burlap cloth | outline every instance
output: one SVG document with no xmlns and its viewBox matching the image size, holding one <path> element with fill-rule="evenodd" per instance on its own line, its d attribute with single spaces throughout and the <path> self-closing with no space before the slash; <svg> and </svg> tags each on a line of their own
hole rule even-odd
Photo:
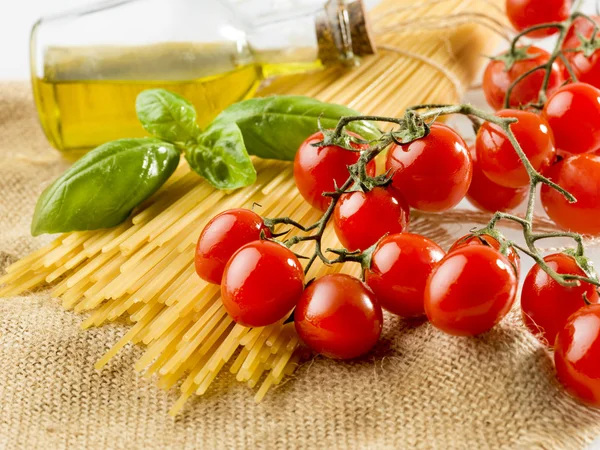
<svg viewBox="0 0 600 450">
<path fill-rule="evenodd" d="M 141 349 L 129 346 L 100 373 L 93 368 L 94 362 L 126 332 L 127 325 L 115 324 L 86 331 L 78 329 L 83 317 L 63 310 L 44 291 L 0 301 L 0 449 L 62 448 L 153 449 L 212 448 L 425 448 L 448 449 L 513 448 L 580 449 L 600 434 L 600 412 L 581 406 L 564 394 L 554 377 L 551 358 L 521 326 L 516 314 L 487 335 L 473 339 L 454 338 L 435 331 L 428 324 L 409 325 L 395 318 L 388 320 L 381 342 L 367 359 L 344 364 L 320 358 L 303 365 L 290 380 L 271 392 L 261 404 L 254 404 L 251 390 L 222 374 L 206 397 L 192 400 L 176 420 L 166 414 L 178 393 L 161 391 L 152 381 L 139 376 L 132 367 Z M 38 193 L 66 166 L 46 142 L 38 124 L 28 84 L 3 82 L 0 86 L 0 268 L 45 243 L 44 238 L 32 239 L 29 234 L 29 222 Z"/>
</svg>

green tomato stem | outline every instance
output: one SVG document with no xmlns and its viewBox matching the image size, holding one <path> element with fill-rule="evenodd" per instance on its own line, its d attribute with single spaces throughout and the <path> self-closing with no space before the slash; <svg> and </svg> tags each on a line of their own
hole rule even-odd
<svg viewBox="0 0 600 450">
<path fill-rule="evenodd" d="M 570 78 L 572 82 L 576 82 L 577 81 L 577 77 L 574 72 L 573 67 L 564 54 L 564 51 L 559 55 L 563 63 L 566 68 Z"/>
<path fill-rule="evenodd" d="M 513 53 L 516 49 L 518 41 L 524 36 L 533 31 L 542 29 L 555 28 L 562 30 L 565 22 L 553 22 L 551 23 L 539 24 L 528 28 L 516 34 L 513 39 L 509 50 Z"/>
</svg>

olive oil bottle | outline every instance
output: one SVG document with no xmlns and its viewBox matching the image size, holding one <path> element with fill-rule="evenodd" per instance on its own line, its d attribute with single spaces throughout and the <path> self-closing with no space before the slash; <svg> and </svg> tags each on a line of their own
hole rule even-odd
<svg viewBox="0 0 600 450">
<path fill-rule="evenodd" d="M 204 128 L 224 109 L 231 104 L 252 96 L 262 81 L 270 77 L 319 69 L 328 64 L 355 63 L 356 56 L 374 52 L 367 33 L 361 0 L 330 0 L 324 8 L 267 13 L 251 24 L 246 21 L 234 7 L 223 1 L 211 0 L 122 0 L 40 20 L 32 29 L 31 48 L 32 85 L 41 125 L 51 144 L 56 148 L 75 156 L 105 142 L 121 138 L 141 137 L 146 135 L 136 117 L 135 104 L 137 95 L 145 89 L 162 88 L 178 93 L 193 103 L 197 111 L 199 125 Z M 125 19 L 145 11 L 145 20 L 137 19 L 132 23 Z M 170 18 L 168 32 L 157 34 L 157 29 L 165 29 L 164 18 Z"/>
</svg>

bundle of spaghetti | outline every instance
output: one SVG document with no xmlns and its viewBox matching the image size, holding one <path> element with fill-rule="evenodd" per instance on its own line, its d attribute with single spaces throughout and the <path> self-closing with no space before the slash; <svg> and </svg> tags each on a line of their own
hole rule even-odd
<svg viewBox="0 0 600 450">
<path fill-rule="evenodd" d="M 170 413 L 175 414 L 193 394 L 203 395 L 226 366 L 237 380 L 258 388 L 255 395 L 257 401 L 295 369 L 304 354 L 292 324 L 279 323 L 259 328 L 247 328 L 234 323 L 223 307 L 218 286 L 207 284 L 196 276 L 194 268 L 194 246 L 200 232 L 211 217 L 226 209 L 260 204 L 259 214 L 268 217 L 289 216 L 302 223 L 312 223 L 319 219 L 319 212 L 311 208 L 296 191 L 290 163 L 255 159 L 258 179 L 254 185 L 231 192 L 215 190 L 182 163 L 165 186 L 136 210 L 126 222 L 114 229 L 65 233 L 50 244 L 10 266 L 0 281 L 0 296 L 8 296 L 50 284 L 53 296 L 60 299 L 64 308 L 89 313 L 83 327 L 99 326 L 108 321 L 123 319 L 132 323 L 131 328 L 95 365 L 100 368 L 129 343 L 144 345 L 146 350 L 134 367 L 146 376 L 158 375 L 160 386 L 168 389 L 179 383 L 180 396 Z M 491 51 L 495 44 L 494 31 L 475 23 L 462 23 L 450 28 L 445 22 L 441 30 L 393 30 L 393 24 L 459 14 L 463 12 L 486 14 L 491 0 L 436 0 L 419 4 L 392 0 L 383 2 L 372 14 L 382 32 L 375 31 L 379 54 L 364 60 L 361 65 L 351 69 L 330 69 L 310 75 L 290 76 L 276 80 L 262 90 L 261 96 L 275 93 L 309 95 L 324 101 L 345 104 L 367 114 L 399 116 L 408 105 L 419 103 L 455 103 L 474 79 L 483 61 L 480 55 Z M 332 267 L 314 265 L 307 278 L 338 271 L 358 276 L 359 265 L 345 264 Z M 323 240 L 323 248 L 340 246 L 332 230 L 327 230 Z M 312 251 L 310 240 L 293 248 L 296 252 L 308 254 Z"/>
</svg>

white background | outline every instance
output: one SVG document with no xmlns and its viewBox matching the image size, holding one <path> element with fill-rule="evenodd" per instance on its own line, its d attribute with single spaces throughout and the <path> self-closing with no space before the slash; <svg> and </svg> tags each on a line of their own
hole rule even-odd
<svg viewBox="0 0 600 450">
<path fill-rule="evenodd" d="M 0 79 L 25 79 L 29 77 L 29 34 L 32 26 L 38 18 L 45 15 L 80 7 L 87 4 L 95 3 L 99 0 L 0 0 L 4 7 L 0 13 Z M 260 5 L 276 3 L 290 3 L 297 4 L 299 0 L 236 0 L 239 2 L 258 7 Z M 592 13 L 595 8 L 595 0 L 584 0 L 584 11 Z M 324 2 L 324 0 L 303 0 L 303 3 L 313 3 Z M 368 4 L 376 3 L 378 0 L 367 0 Z"/>
<path fill-rule="evenodd" d="M 0 51 L 0 79 L 29 79 L 29 36 L 32 26 L 40 17 L 50 14 L 61 12 L 75 8 L 79 9 L 87 4 L 98 3 L 100 0 L 0 0 Z M 228 0 L 239 3 L 247 10 L 263 11 L 272 9 L 275 4 L 279 7 L 285 8 L 292 5 L 296 7 L 300 4 L 322 4 L 326 0 Z M 367 5 L 375 4 L 380 0 L 366 0 Z M 200 0 L 187 0 L 191 2 Z M 163 0 L 167 2 L 173 0 Z"/>
<path fill-rule="evenodd" d="M 41 16 L 91 3 L 91 0 L 0 0 L 0 4 L 4 6 L 0 15 L 0 79 L 25 79 L 29 77 L 29 33 L 36 20 Z"/>
<path fill-rule="evenodd" d="M 83 7 L 88 4 L 94 4 L 107 1 L 95 0 L 0 0 L 0 57 L 0 79 L 29 79 L 29 37 L 32 26 L 40 17 L 73 9 Z M 247 10 L 263 11 L 272 9 L 274 4 L 283 8 L 289 5 L 324 3 L 326 0 L 228 0 L 239 3 Z M 367 3 L 373 3 L 378 0 L 367 0 Z M 191 2 L 200 0 L 186 0 Z M 167 2 L 172 0 L 163 0 Z"/>
</svg>

